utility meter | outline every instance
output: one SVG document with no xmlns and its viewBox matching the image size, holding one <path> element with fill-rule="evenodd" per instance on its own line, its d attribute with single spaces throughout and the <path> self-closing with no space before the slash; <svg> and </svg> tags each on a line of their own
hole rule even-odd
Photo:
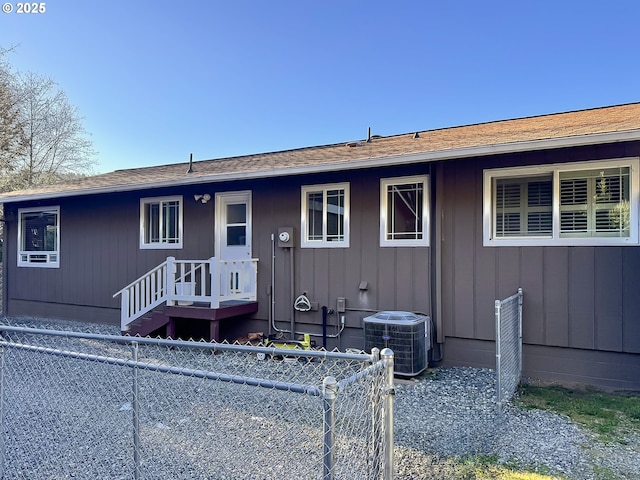
<svg viewBox="0 0 640 480">
<path fill-rule="evenodd" d="M 293 247 L 293 227 L 282 227 L 278 229 L 278 246 L 282 248 L 289 248 Z"/>
</svg>

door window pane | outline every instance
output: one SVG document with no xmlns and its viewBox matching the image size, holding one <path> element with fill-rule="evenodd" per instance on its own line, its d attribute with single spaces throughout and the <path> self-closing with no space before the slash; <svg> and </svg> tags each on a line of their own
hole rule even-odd
<svg viewBox="0 0 640 480">
<path fill-rule="evenodd" d="M 231 224 L 235 224 L 246 223 L 246 204 L 228 204 L 227 207 L 227 223 Z"/>
<path fill-rule="evenodd" d="M 227 246 L 242 246 L 246 245 L 246 226 L 227 226 Z"/>
</svg>

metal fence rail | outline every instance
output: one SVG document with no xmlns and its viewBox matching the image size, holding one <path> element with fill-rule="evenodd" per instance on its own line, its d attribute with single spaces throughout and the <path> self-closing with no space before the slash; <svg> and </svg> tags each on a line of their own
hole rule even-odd
<svg viewBox="0 0 640 480">
<path fill-rule="evenodd" d="M 496 392 L 498 413 L 501 414 L 505 404 L 509 401 L 515 392 L 521 380 L 522 362 L 522 314 L 523 292 L 520 287 L 516 293 L 504 300 L 495 300 L 496 337 Z"/>
<path fill-rule="evenodd" d="M 345 354 L 334 352 L 281 350 L 274 348 L 101 335 L 0 325 L 0 471 L 5 479 L 204 479 L 393 478 L 393 353 L 389 350 L 367 354 Z"/>
</svg>

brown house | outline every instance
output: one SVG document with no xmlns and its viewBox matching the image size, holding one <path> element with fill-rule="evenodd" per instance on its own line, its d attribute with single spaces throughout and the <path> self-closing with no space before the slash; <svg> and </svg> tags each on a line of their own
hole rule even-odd
<svg viewBox="0 0 640 480">
<path fill-rule="evenodd" d="M 363 347 L 363 318 L 380 310 L 402 310 L 430 315 L 434 328 L 432 361 L 450 365 L 494 366 L 495 359 L 494 301 L 524 289 L 524 375 L 548 379 L 587 383 L 616 388 L 640 389 L 640 176 L 640 104 L 625 105 L 458 127 L 278 152 L 112 172 L 67 183 L 0 195 L 5 215 L 4 270 L 4 315 L 32 315 L 116 323 L 135 331 L 163 328 L 167 334 L 180 335 L 187 325 L 202 325 L 185 317 L 197 316 L 214 337 L 234 337 L 250 331 L 310 333 L 329 348 Z"/>
</svg>

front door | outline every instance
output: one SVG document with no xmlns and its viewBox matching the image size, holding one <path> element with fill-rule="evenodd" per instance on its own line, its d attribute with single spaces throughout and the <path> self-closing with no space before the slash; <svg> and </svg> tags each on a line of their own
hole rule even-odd
<svg viewBox="0 0 640 480">
<path fill-rule="evenodd" d="M 247 260 L 252 258 L 251 241 L 252 236 L 251 227 L 251 191 L 220 193 L 216 195 L 216 240 L 215 253 L 217 258 L 222 261 Z"/>
<path fill-rule="evenodd" d="M 255 266 L 252 257 L 251 241 L 252 237 L 251 220 L 251 192 L 247 191 L 237 192 L 220 193 L 216 195 L 216 209 L 215 254 L 218 262 L 221 299 L 244 299 L 254 297 L 256 289 L 256 277 Z"/>
</svg>

